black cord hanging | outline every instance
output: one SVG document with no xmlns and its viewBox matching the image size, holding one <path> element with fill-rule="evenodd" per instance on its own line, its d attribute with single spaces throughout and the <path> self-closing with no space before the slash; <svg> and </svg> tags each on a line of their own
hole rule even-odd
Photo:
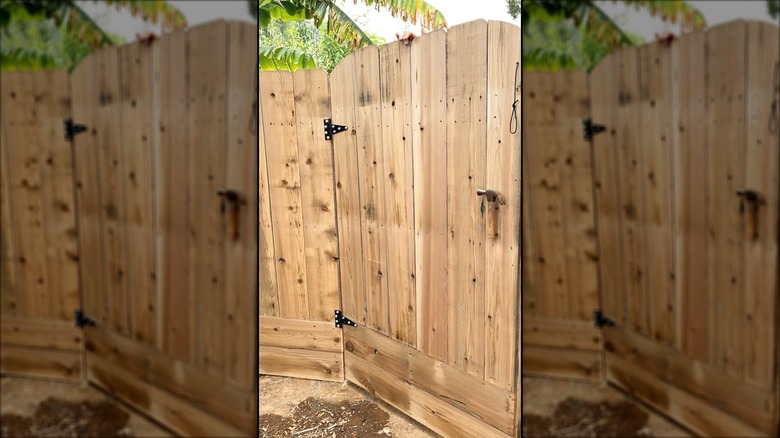
<svg viewBox="0 0 780 438">
<path fill-rule="evenodd" d="M 510 118 L 510 133 L 514 135 L 517 131 L 518 125 L 517 109 L 517 105 L 519 102 L 517 98 L 518 80 L 518 75 L 520 63 L 518 61 L 516 64 L 514 83 L 514 98 L 512 106 L 512 112 Z"/>
</svg>

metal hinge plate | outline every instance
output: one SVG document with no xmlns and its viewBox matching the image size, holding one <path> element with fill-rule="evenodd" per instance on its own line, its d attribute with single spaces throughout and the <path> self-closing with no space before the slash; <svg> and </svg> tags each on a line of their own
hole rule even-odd
<svg viewBox="0 0 780 438">
<path fill-rule="evenodd" d="M 64 137 L 66 141 L 72 141 L 75 135 L 76 135 L 87 130 L 87 128 L 85 125 L 77 124 L 73 123 L 72 118 L 68 118 L 63 120 L 64 126 Z"/>
<path fill-rule="evenodd" d="M 594 135 L 605 131 L 607 126 L 593 123 L 590 118 L 583 119 L 583 138 L 587 141 L 591 141 Z"/>
<path fill-rule="evenodd" d="M 604 315 L 600 309 L 594 309 L 593 313 L 594 315 L 594 325 L 596 328 L 607 327 L 614 327 L 616 326 L 615 322 L 610 319 Z"/>
<path fill-rule="evenodd" d="M 74 312 L 74 318 L 75 326 L 79 328 L 88 327 L 92 327 L 96 326 L 95 321 L 87 317 L 81 309 L 76 309 Z"/>
<path fill-rule="evenodd" d="M 331 119 L 324 119 L 324 134 L 325 140 L 331 140 L 335 134 L 342 132 L 348 129 L 348 127 L 343 125 L 338 125 L 332 124 Z"/>
<path fill-rule="evenodd" d="M 352 326 L 357 327 L 357 324 L 348 318 L 344 316 L 343 315 L 341 310 L 335 310 L 334 312 L 335 326 L 337 328 L 342 328 L 343 325 L 348 325 Z"/>
</svg>

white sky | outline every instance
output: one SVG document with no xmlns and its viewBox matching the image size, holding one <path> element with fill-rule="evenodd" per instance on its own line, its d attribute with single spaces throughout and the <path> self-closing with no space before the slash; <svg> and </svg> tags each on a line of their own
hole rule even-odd
<svg viewBox="0 0 780 438">
<path fill-rule="evenodd" d="M 519 26 L 520 19 L 514 20 L 506 13 L 506 0 L 426 0 L 442 12 L 451 26 L 480 18 L 513 22 Z M 254 21 L 248 13 L 246 0 L 198 1 L 186 1 L 174 0 L 173 2 L 186 16 L 190 26 L 220 18 L 252 22 Z M 766 0 L 740 1 L 705 1 L 695 0 L 690 2 L 704 14 L 710 26 L 739 18 L 755 20 L 772 21 L 766 12 Z M 378 12 L 374 9 L 367 7 L 359 1 L 357 5 L 351 0 L 336 0 L 348 14 L 361 23 L 365 29 L 385 38 L 388 42 L 394 40 L 396 32 L 411 30 L 419 34 L 420 30 L 419 25 L 411 25 L 391 16 L 386 11 Z M 619 2 L 603 1 L 600 6 L 625 29 L 641 35 L 648 41 L 654 38 L 654 33 L 659 33 L 669 30 L 677 30 L 676 26 L 644 13 L 637 12 L 632 8 L 626 7 Z M 135 33 L 154 30 L 154 26 L 132 16 L 126 12 L 118 12 L 114 9 L 92 1 L 79 2 L 89 14 L 111 31 L 122 35 L 129 41 L 135 39 Z"/>
</svg>

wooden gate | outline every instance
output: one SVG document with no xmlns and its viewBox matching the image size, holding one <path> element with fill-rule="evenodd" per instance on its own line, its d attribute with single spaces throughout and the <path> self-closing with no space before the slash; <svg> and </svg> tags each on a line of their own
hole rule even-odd
<svg viewBox="0 0 780 438">
<path fill-rule="evenodd" d="M 778 370 L 776 361 L 778 333 L 778 191 L 780 186 L 778 92 L 778 27 L 763 23 L 737 21 L 678 38 L 669 48 L 656 44 L 621 50 L 602 61 L 590 76 L 592 119 L 608 128 L 594 139 L 596 205 L 597 203 L 601 289 L 604 311 L 617 325 L 604 331 L 607 379 L 656 407 L 695 432 L 706 435 L 745 436 L 778 433 Z"/>
<path fill-rule="evenodd" d="M 2 116 L 0 123 L 0 341 L 0 373 L 80 381 L 82 377 L 82 335 L 73 325 L 74 312 L 79 306 L 78 259 L 71 148 L 62 133 L 63 120 L 70 115 L 70 93 L 67 73 L 63 71 L 40 71 L 35 73 L 25 72 L 2 72 Z"/>
<path fill-rule="evenodd" d="M 256 361 L 256 202 L 256 113 L 253 109 L 256 74 L 256 26 L 218 21 L 158 39 L 149 47 L 137 43 L 118 48 L 106 48 L 85 59 L 71 75 L 73 120 L 87 129 L 74 138 L 81 275 L 84 312 L 96 325 L 85 330 L 87 379 L 181 434 L 203 436 L 255 435 L 257 398 Z"/>
<path fill-rule="evenodd" d="M 583 135 L 583 122 L 589 117 L 590 109 L 588 78 L 584 71 L 559 71 L 554 73 L 544 72 L 527 72 L 523 74 L 523 97 L 527 110 L 523 116 L 523 295 L 523 374 L 594 380 L 602 379 L 601 355 L 602 346 L 601 331 L 593 326 L 593 311 L 599 308 L 595 219 L 593 205 L 591 144 Z"/>
<path fill-rule="evenodd" d="M 519 104 L 514 119 L 513 104 L 519 98 L 520 29 L 507 23 L 477 21 L 419 37 L 408 47 L 399 42 L 359 50 L 342 61 L 328 78 L 323 71 L 260 74 L 263 136 L 261 162 L 261 230 L 261 311 L 261 373 L 352 381 L 444 436 L 511 436 L 517 429 L 518 306 L 520 182 L 520 132 L 510 133 L 510 126 L 520 120 Z M 479 188 L 500 192 L 506 205 L 484 201 L 476 194 Z M 333 319 L 336 308 L 358 325 L 335 329 Z M 325 120 L 348 129 L 325 137 Z"/>
</svg>

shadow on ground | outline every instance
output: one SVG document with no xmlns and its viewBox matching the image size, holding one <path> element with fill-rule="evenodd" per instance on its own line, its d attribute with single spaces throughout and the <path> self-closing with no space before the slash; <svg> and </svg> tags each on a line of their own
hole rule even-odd
<svg viewBox="0 0 780 438">
<path fill-rule="evenodd" d="M 84 401 L 77 403 L 50 397 L 38 404 L 32 417 L 9 414 L 5 414 L 0 417 L 1 436 L 14 437 L 90 437 L 133 436 L 128 427 L 129 415 L 114 403 L 109 401 L 88 402 Z"/>
<path fill-rule="evenodd" d="M 274 414 L 266 414 L 260 415 L 259 422 L 260 427 L 259 434 L 261 438 L 291 437 L 302 438 L 328 437 L 335 436 L 342 438 L 377 438 L 389 436 L 389 414 L 374 403 L 366 400 L 359 401 L 352 403 L 345 401 L 334 403 L 319 400 L 313 397 L 309 397 L 296 405 L 290 416 L 282 416 Z"/>
<path fill-rule="evenodd" d="M 559 403 L 549 418 L 533 414 L 523 414 L 522 419 L 522 425 L 523 437 L 648 437 L 653 436 L 646 427 L 649 418 L 648 414 L 629 401 L 623 400 L 611 403 L 606 401 L 592 402 L 569 397 Z"/>
</svg>

